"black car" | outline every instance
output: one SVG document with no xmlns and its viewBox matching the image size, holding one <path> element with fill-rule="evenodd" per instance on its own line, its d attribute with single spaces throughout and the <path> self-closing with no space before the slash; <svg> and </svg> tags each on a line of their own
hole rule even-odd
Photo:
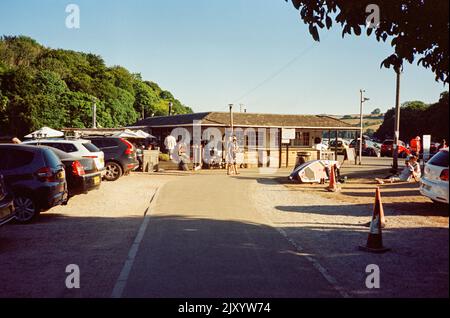
<svg viewBox="0 0 450 318">
<path fill-rule="evenodd" d="M 51 150 L 34 146 L 18 145 L 0 145 L 0 173 L 3 174 L 6 186 L 10 189 L 14 197 L 14 204 L 16 211 L 16 219 L 20 222 L 29 222 L 38 216 L 41 211 L 44 211 L 58 205 L 67 203 L 68 195 L 64 166 L 58 157 Z"/>
<path fill-rule="evenodd" d="M 69 197 L 80 194 L 86 193 L 89 191 L 99 188 L 101 183 L 101 172 L 97 168 L 94 160 L 89 158 L 84 158 L 73 156 L 56 148 L 44 146 L 40 146 L 38 147 L 49 149 L 57 155 L 65 167 L 66 179 L 68 187 L 68 191 Z"/>
<path fill-rule="evenodd" d="M 13 198 L 12 194 L 8 191 L 4 183 L 2 174 L 0 174 L 0 226 L 12 220 L 15 216 L 15 211 L 13 202 Z"/>
<path fill-rule="evenodd" d="M 138 167 L 139 163 L 137 160 L 135 147 L 125 139 L 116 137 L 85 137 L 88 139 L 104 153 L 105 166 L 106 170 L 105 179 L 109 181 L 114 181 L 123 175 L 128 173 Z"/>
</svg>

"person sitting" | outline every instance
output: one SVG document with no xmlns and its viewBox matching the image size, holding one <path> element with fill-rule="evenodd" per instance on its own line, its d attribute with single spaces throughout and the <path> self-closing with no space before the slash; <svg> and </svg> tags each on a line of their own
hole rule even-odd
<svg viewBox="0 0 450 318">
<path fill-rule="evenodd" d="M 402 172 L 401 172 L 399 176 L 392 176 L 386 179 L 382 179 L 378 178 L 375 179 L 377 183 L 382 184 L 386 182 L 392 183 L 399 182 L 411 182 L 413 179 L 416 183 L 420 180 L 421 174 L 421 170 L 420 165 L 418 162 L 418 157 L 416 156 L 410 156 L 406 161 L 406 165 Z"/>
</svg>

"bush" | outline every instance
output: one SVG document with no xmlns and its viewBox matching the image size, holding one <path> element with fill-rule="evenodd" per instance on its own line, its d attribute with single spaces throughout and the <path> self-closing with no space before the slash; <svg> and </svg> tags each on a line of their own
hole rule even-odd
<svg viewBox="0 0 450 318">
<path fill-rule="evenodd" d="M 159 156 L 159 161 L 170 161 L 170 159 L 169 155 L 164 153 L 160 153 Z"/>
</svg>

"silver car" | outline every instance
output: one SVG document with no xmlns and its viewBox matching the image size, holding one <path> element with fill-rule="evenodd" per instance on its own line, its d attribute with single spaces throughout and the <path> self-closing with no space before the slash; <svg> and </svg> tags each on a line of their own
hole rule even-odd
<svg viewBox="0 0 450 318">
<path fill-rule="evenodd" d="M 444 203 L 449 204 L 449 152 L 447 148 L 441 150 L 436 154 L 426 163 L 423 178 L 422 176 L 420 190 L 421 194 L 431 199 L 433 202 Z"/>
</svg>

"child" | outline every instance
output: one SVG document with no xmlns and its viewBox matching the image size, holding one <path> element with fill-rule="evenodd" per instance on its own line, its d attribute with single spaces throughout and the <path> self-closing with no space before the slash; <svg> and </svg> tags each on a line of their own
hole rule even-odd
<svg viewBox="0 0 450 318">
<path fill-rule="evenodd" d="M 415 182 L 419 182 L 421 175 L 421 170 L 420 165 L 418 162 L 418 157 L 416 156 L 411 156 L 410 158 L 406 160 L 406 166 L 400 174 L 399 176 L 390 176 L 392 177 L 386 179 L 382 179 L 376 178 L 377 183 L 382 184 L 386 182 L 394 183 L 397 182 L 410 182 L 413 178 Z"/>
</svg>

